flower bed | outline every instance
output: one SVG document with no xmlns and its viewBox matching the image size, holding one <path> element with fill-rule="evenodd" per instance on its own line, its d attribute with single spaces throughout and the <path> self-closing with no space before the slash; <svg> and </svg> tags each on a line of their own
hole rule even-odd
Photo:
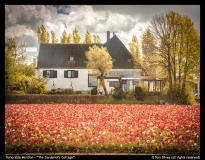
<svg viewBox="0 0 205 160">
<path fill-rule="evenodd" d="M 125 152 L 134 153 L 192 153 L 200 153 L 200 106 L 193 105 L 184 106 L 186 105 L 128 105 L 118 104 L 114 105 L 90 104 L 5 104 L 5 153 L 33 153 L 82 152 L 84 153 L 89 152 L 110 152 L 121 153 Z"/>
</svg>

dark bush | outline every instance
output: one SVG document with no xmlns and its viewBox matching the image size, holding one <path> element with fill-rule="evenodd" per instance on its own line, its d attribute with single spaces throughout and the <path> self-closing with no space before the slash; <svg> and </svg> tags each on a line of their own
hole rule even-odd
<svg viewBox="0 0 205 160">
<path fill-rule="evenodd" d="M 184 89 L 183 90 L 180 86 L 179 88 L 176 84 L 176 86 L 174 86 L 170 89 L 168 90 L 167 95 L 169 99 L 172 103 L 181 104 L 193 104 L 195 103 L 195 99 L 193 94 L 189 86 L 188 86 Z"/>
<path fill-rule="evenodd" d="M 121 87 L 117 87 L 115 85 L 113 91 L 112 89 L 112 94 L 113 98 L 118 99 L 122 99 L 124 97 L 124 93 Z"/>
<path fill-rule="evenodd" d="M 140 86 L 136 86 L 135 89 L 135 96 L 137 100 L 143 100 L 145 96 L 145 94 L 143 92 L 142 88 Z"/>
<path fill-rule="evenodd" d="M 93 87 L 95 88 L 92 88 L 91 93 L 91 95 L 97 95 L 97 87 Z"/>
</svg>

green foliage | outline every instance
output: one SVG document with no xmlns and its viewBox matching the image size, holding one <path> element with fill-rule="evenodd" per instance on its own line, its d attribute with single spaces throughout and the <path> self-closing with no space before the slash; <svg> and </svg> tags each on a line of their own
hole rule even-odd
<svg viewBox="0 0 205 160">
<path fill-rule="evenodd" d="M 42 82 L 37 82 L 35 85 L 35 89 L 34 87 L 35 93 L 39 94 L 43 94 L 46 93 L 46 85 Z"/>
<path fill-rule="evenodd" d="M 130 91 L 125 92 L 126 98 L 128 100 L 135 100 L 135 92 L 132 90 L 128 90 Z"/>
<path fill-rule="evenodd" d="M 125 96 L 123 91 L 121 87 L 114 86 L 114 90 L 113 88 L 112 93 L 113 98 L 117 99 L 121 99 L 120 100 Z"/>
<path fill-rule="evenodd" d="M 12 90 L 11 93 L 14 94 L 25 94 L 25 92 L 24 91 L 16 90 Z"/>
<path fill-rule="evenodd" d="M 167 95 L 167 96 L 172 103 L 181 104 L 192 104 L 196 103 L 195 100 L 195 98 L 193 92 L 192 93 L 191 88 L 188 84 L 185 89 L 184 91 L 181 87 L 180 87 L 177 85 L 168 90 Z"/>
<path fill-rule="evenodd" d="M 33 72 L 31 71 L 26 63 L 28 57 L 24 55 L 25 49 L 24 50 L 25 44 L 17 42 L 13 39 L 6 39 L 5 44 L 5 92 L 7 93 L 11 93 L 12 90 L 16 90 L 16 88 L 19 88 L 21 92 L 22 91 L 26 92 L 26 87 L 25 89 L 24 84 L 18 84 L 20 83 L 24 83 L 24 79 L 22 82 L 22 76 L 29 75 L 33 74 Z M 21 86 L 23 87 L 20 87 Z"/>
<path fill-rule="evenodd" d="M 44 77 L 42 76 L 42 72 L 41 75 L 40 74 L 38 78 L 37 78 L 34 76 L 29 77 L 28 81 L 28 85 L 27 92 L 29 94 L 37 93 L 35 91 L 35 87 L 36 83 L 41 82 L 45 84 L 46 85 L 49 79 L 50 78 Z"/>
<path fill-rule="evenodd" d="M 74 93 L 73 89 L 68 88 L 66 89 L 57 90 L 59 89 L 55 90 L 57 89 L 51 89 L 50 91 L 46 91 L 46 94 L 74 94 Z"/>
<path fill-rule="evenodd" d="M 97 95 L 97 87 L 95 87 L 91 89 L 91 95 Z"/>
<path fill-rule="evenodd" d="M 69 89 L 65 89 L 64 88 L 63 93 L 68 94 L 73 94 L 74 93 L 73 89 L 67 88 Z"/>
<path fill-rule="evenodd" d="M 136 86 L 135 89 L 135 96 L 137 100 L 143 100 L 145 96 L 145 94 L 143 92 L 142 88 L 140 86 Z"/>
<path fill-rule="evenodd" d="M 178 103 L 188 103 L 189 95 L 186 90 L 186 83 L 191 75 L 192 76 L 199 78 L 200 72 L 200 36 L 197 31 L 194 27 L 194 23 L 192 21 L 189 17 L 185 15 L 180 15 L 178 12 L 170 11 L 165 14 L 155 15 L 150 21 L 149 29 L 145 31 L 143 35 L 142 46 L 142 50 L 144 61 L 147 65 L 146 69 L 155 74 L 156 73 L 158 74 L 158 78 L 161 78 L 159 73 L 163 71 L 163 74 L 167 80 L 169 85 L 169 95 L 171 100 Z M 181 84 L 181 89 L 175 87 L 176 83 Z"/>
<path fill-rule="evenodd" d="M 82 91 L 80 90 L 75 91 L 76 94 L 82 94 Z"/>
</svg>

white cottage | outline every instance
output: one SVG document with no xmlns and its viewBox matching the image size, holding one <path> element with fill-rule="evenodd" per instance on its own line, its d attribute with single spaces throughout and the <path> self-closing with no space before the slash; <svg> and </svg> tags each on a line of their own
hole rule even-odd
<svg viewBox="0 0 205 160">
<path fill-rule="evenodd" d="M 99 47 L 106 47 L 111 56 L 113 60 L 113 67 L 106 76 L 105 80 L 105 84 L 109 93 L 114 86 L 119 84 L 119 77 L 122 78 L 122 89 L 126 91 L 127 90 L 134 89 L 135 86 L 138 85 L 140 77 L 142 74 L 142 69 L 141 65 L 133 60 L 133 56 L 115 34 L 113 32 L 113 37 L 110 38 L 110 33 L 108 30 L 107 35 L 107 41 L 103 44 L 91 43 L 93 44 L 61 44 L 41 43 L 39 44 L 37 60 L 36 72 L 36 76 L 39 76 L 41 74 L 44 76 L 49 76 L 49 80 L 46 86 L 46 90 L 51 90 L 53 85 L 57 88 L 67 88 L 71 87 L 75 90 L 88 91 L 97 86 L 97 79 L 91 75 L 91 71 L 86 68 L 86 60 L 85 52 L 88 50 L 89 46 L 97 45 Z"/>
</svg>

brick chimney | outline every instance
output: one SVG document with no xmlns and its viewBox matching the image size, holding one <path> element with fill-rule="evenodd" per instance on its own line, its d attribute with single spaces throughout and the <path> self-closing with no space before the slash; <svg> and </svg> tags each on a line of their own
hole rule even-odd
<svg viewBox="0 0 205 160">
<path fill-rule="evenodd" d="M 113 37 L 115 34 L 115 32 L 113 32 Z"/>
<path fill-rule="evenodd" d="M 107 42 L 110 38 L 110 31 L 107 31 Z"/>
</svg>

